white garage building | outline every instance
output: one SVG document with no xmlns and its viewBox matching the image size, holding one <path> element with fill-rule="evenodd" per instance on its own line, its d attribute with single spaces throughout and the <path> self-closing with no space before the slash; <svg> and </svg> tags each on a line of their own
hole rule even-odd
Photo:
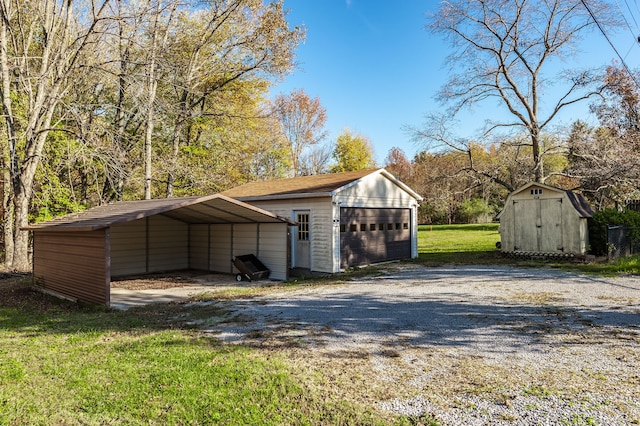
<svg viewBox="0 0 640 426">
<path fill-rule="evenodd" d="M 223 195 L 239 200 L 297 222 L 291 233 L 291 267 L 320 272 L 336 273 L 345 268 L 386 261 L 417 257 L 417 208 L 422 197 L 384 169 L 370 170 L 300 177 L 287 179 L 249 183 L 224 192 Z"/>
</svg>

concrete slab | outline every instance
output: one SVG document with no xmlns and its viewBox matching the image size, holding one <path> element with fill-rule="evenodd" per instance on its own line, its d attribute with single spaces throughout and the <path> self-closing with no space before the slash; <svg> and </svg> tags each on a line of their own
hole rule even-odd
<svg viewBox="0 0 640 426">
<path fill-rule="evenodd" d="M 156 303 L 167 303 L 172 302 L 185 301 L 198 294 L 212 291 L 212 286 L 184 286 L 175 288 L 159 289 L 133 290 L 122 288 L 112 288 L 110 295 L 111 300 L 110 307 L 119 310 L 124 310 L 135 307 Z"/>
</svg>

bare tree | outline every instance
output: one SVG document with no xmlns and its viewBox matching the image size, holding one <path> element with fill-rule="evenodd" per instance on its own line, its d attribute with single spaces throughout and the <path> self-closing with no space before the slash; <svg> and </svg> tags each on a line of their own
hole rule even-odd
<svg viewBox="0 0 640 426">
<path fill-rule="evenodd" d="M 316 145 L 307 152 L 302 154 L 300 160 L 300 167 L 299 174 L 307 176 L 327 173 L 333 152 L 333 146 L 327 143 L 326 144 Z"/>
<path fill-rule="evenodd" d="M 150 45 L 148 49 L 147 80 L 146 78 L 147 94 L 146 117 L 146 125 L 144 143 L 144 199 L 151 199 L 152 169 L 152 141 L 154 129 L 154 121 L 155 101 L 158 87 L 157 64 L 159 54 L 165 49 L 170 31 L 174 14 L 178 6 L 178 1 L 173 0 L 169 0 L 167 5 L 163 4 L 162 0 L 150 0 L 150 4 L 155 1 L 155 10 L 152 14 L 151 24 L 149 30 Z"/>
<path fill-rule="evenodd" d="M 13 255 L 7 255 L 7 266 L 20 270 L 29 270 L 28 245 L 28 232 L 21 229 L 28 224 L 28 216 L 35 175 L 47 137 L 53 128 L 52 121 L 63 96 L 72 85 L 75 73 L 86 64 L 82 61 L 84 53 L 96 47 L 109 23 L 108 8 L 109 0 L 69 0 L 62 2 L 54 0 L 0 0 L 0 78 L 2 82 L 1 98 L 9 149 L 9 168 L 12 186 L 14 217 L 11 223 L 4 224 L 14 226 Z M 19 99 L 22 108 L 14 108 L 14 99 Z"/>
<path fill-rule="evenodd" d="M 591 109 L 599 117 L 600 127 L 591 127 L 581 121 L 575 122 L 568 140 L 568 155 L 569 163 L 564 175 L 576 180 L 584 193 L 600 208 L 609 207 L 617 203 L 622 204 L 631 199 L 637 199 L 640 195 L 640 110 L 640 90 L 635 83 L 634 77 L 626 71 L 615 66 L 609 66 L 605 78 L 607 87 L 597 102 L 591 105 Z"/>
<path fill-rule="evenodd" d="M 280 123 L 283 134 L 291 146 L 291 159 L 294 177 L 304 174 L 301 162 L 304 149 L 316 144 L 325 138 L 327 133 L 324 127 L 327 119 L 326 110 L 322 105 L 319 98 L 311 98 L 301 89 L 292 91 L 289 95 L 280 94 L 273 100 L 274 111 Z"/>
<path fill-rule="evenodd" d="M 541 144 L 543 133 L 563 109 L 570 105 L 588 99 L 600 92 L 598 73 L 591 70 L 565 70 L 552 76 L 547 71 L 562 61 L 572 58 L 583 35 L 596 26 L 593 17 L 597 17 L 599 26 L 605 28 L 615 24 L 605 0 L 454 0 L 443 3 L 428 25 L 432 32 L 443 36 L 450 42 L 452 49 L 447 61 L 452 73 L 448 82 L 441 90 L 437 98 L 451 106 L 448 115 L 455 116 L 459 111 L 484 101 L 494 100 L 509 112 L 511 118 L 504 121 L 489 121 L 486 133 L 501 128 L 521 129 L 528 137 L 533 163 L 532 175 L 536 181 L 544 182 L 543 158 Z"/>
</svg>

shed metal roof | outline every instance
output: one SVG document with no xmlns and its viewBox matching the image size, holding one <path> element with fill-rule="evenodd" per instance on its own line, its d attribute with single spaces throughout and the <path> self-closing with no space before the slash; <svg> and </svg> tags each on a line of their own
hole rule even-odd
<svg viewBox="0 0 640 426">
<path fill-rule="evenodd" d="M 535 186 L 539 187 L 562 194 L 562 193 L 566 194 L 572 205 L 580 217 L 587 218 L 592 217 L 594 212 L 583 195 L 569 190 L 566 190 L 548 185 L 537 182 L 529 182 L 510 193 L 501 212 L 496 216 L 499 220 L 509 203 L 511 197 L 515 194 L 528 190 L 530 187 Z"/>
<path fill-rule="evenodd" d="M 188 223 L 195 224 L 261 223 L 280 223 L 285 222 L 293 224 L 290 220 L 276 215 L 270 212 L 220 194 L 214 195 L 118 202 L 93 208 L 85 211 L 68 215 L 48 221 L 37 223 L 24 228 L 25 230 L 42 231 L 91 231 L 106 228 L 115 224 L 128 222 L 159 214 Z"/>
<path fill-rule="evenodd" d="M 246 201 L 260 199 L 316 197 L 331 196 L 344 189 L 356 183 L 365 177 L 375 174 L 381 174 L 393 182 L 419 201 L 422 197 L 388 172 L 383 169 L 371 169 L 348 172 L 316 175 L 266 181 L 251 182 L 226 191 L 221 194 Z"/>
</svg>

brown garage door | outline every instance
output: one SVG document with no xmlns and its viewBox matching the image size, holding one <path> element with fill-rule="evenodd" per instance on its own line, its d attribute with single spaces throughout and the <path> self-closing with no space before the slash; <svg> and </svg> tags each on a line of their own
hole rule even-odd
<svg viewBox="0 0 640 426">
<path fill-rule="evenodd" d="M 391 260 L 397 260 L 411 257 L 410 209 L 404 209 L 344 208 L 340 208 L 340 223 L 341 267 L 351 267 Z"/>
</svg>

